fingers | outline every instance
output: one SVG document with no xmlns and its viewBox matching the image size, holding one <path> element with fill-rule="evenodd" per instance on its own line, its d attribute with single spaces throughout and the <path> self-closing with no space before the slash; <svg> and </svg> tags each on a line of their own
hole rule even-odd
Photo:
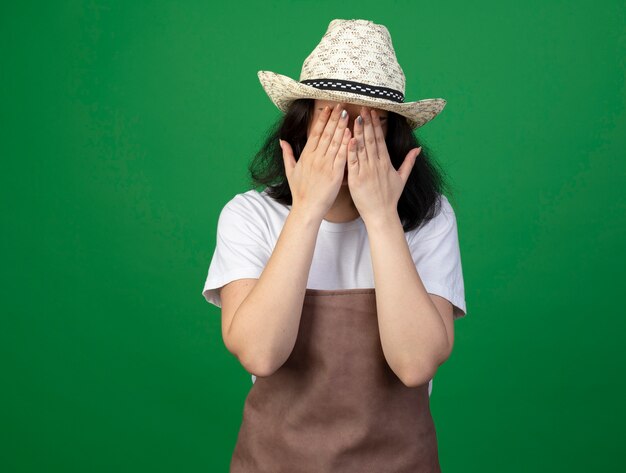
<svg viewBox="0 0 626 473">
<path fill-rule="evenodd" d="M 326 151 L 325 155 L 333 158 L 336 156 L 337 152 L 341 145 L 345 136 L 350 133 L 347 127 L 349 119 L 347 110 L 342 110 L 342 111 L 339 117 L 337 126 L 334 133 L 333 137 Z"/>
<path fill-rule="evenodd" d="M 278 139 L 282 150 L 283 158 L 286 174 L 290 175 L 291 171 L 296 165 L 296 161 L 290 144 L 286 141 Z"/>
<path fill-rule="evenodd" d="M 308 137 L 307 142 L 304 149 L 314 151 L 317 147 L 330 115 L 333 110 L 328 106 L 326 106 L 313 125 Z"/>
<path fill-rule="evenodd" d="M 354 135 L 356 140 L 355 147 L 356 156 L 360 163 L 365 164 L 368 158 L 365 144 L 364 127 L 365 124 L 363 120 L 364 113 L 362 107 L 361 113 L 357 118 L 354 123 Z"/>
<path fill-rule="evenodd" d="M 363 116 L 363 136 L 365 144 L 366 154 L 366 159 L 371 160 L 378 158 L 378 151 L 373 126 L 372 117 L 370 111 L 370 109 L 366 107 L 362 107 L 361 115 Z"/>
<path fill-rule="evenodd" d="M 377 152 L 379 159 L 390 159 L 388 153 L 386 145 L 385 138 L 380 118 L 376 110 L 372 109 L 371 114 L 374 134 L 376 142 L 376 146 Z"/>
<path fill-rule="evenodd" d="M 344 135 L 339 150 L 335 159 L 333 169 L 337 170 L 343 175 L 344 170 L 347 159 L 349 144 L 351 140 L 351 135 L 350 130 L 346 128 L 344 131 Z"/>
<path fill-rule="evenodd" d="M 330 155 L 334 157 L 343 137 L 343 129 L 347 124 L 347 119 L 341 119 L 340 116 L 342 110 L 342 106 L 339 102 L 335 107 L 325 127 L 316 149 L 317 156 Z M 332 145 L 335 153 L 331 153 L 329 149 Z M 338 126 L 342 128 L 341 130 L 337 130 Z"/>
<path fill-rule="evenodd" d="M 357 146 L 358 144 L 356 138 L 352 138 L 354 139 L 350 139 L 347 152 L 348 167 L 353 169 L 349 172 L 352 174 L 358 174 L 359 168 L 359 162 L 357 154 Z M 355 125 L 356 127 L 356 122 Z"/>
</svg>

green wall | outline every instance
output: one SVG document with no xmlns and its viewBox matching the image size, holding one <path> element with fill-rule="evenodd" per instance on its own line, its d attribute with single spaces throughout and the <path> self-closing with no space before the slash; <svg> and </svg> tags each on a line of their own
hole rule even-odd
<svg viewBox="0 0 626 473">
<path fill-rule="evenodd" d="M 257 82 L 256 70 L 267 69 L 298 78 L 302 62 L 321 38 L 332 18 L 365 18 L 388 26 L 407 79 L 407 101 L 441 96 L 449 102 L 441 115 L 418 131 L 449 174 L 455 193 L 449 196 L 457 214 L 468 309 L 467 317 L 457 321 L 455 351 L 435 377 L 431 399 L 443 472 L 488 472 L 617 471 L 624 468 L 624 337 L 626 322 L 620 298 L 625 289 L 626 11 L 624 1 L 514 1 L 380 2 L 364 0 L 291 2 L 125 1 L 3 2 L 0 11 L 0 76 L 3 304 L 0 348 L 4 381 L 0 393 L 2 470 L 8 472 L 188 472 L 227 471 L 251 379 L 221 342 L 219 309 L 204 302 L 201 290 L 214 247 L 217 216 L 231 196 L 249 189 L 245 168 L 271 123 L 280 115 Z"/>
</svg>

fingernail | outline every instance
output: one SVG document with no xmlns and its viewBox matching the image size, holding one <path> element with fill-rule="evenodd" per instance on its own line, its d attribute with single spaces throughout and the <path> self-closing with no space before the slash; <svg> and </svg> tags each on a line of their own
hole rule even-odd
<svg viewBox="0 0 626 473">
<path fill-rule="evenodd" d="M 347 114 L 347 110 L 344 109 L 341 113 L 341 119 L 345 119 L 348 113 Z"/>
<path fill-rule="evenodd" d="M 363 121 L 362 117 L 360 114 L 357 118 L 357 121 L 359 125 L 361 125 Z"/>
</svg>

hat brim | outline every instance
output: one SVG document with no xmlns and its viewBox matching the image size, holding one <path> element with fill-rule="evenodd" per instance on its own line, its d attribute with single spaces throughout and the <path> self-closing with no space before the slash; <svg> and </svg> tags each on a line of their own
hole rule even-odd
<svg viewBox="0 0 626 473">
<path fill-rule="evenodd" d="M 258 71 L 257 75 L 263 88 L 270 99 L 282 112 L 286 112 L 290 104 L 297 99 L 306 98 L 344 102 L 377 108 L 396 113 L 405 117 L 412 130 L 422 126 L 436 117 L 443 109 L 447 102 L 442 98 L 430 98 L 412 102 L 398 103 L 383 99 L 371 97 L 345 91 L 321 89 L 298 82 L 287 76 L 269 71 Z"/>
</svg>

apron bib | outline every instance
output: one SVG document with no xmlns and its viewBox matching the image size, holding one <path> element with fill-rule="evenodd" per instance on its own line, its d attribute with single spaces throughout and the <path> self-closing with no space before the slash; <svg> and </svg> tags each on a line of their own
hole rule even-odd
<svg viewBox="0 0 626 473">
<path fill-rule="evenodd" d="M 284 364 L 270 376 L 256 378 L 245 400 L 241 426 L 230 464 L 230 473 L 440 473 L 436 433 L 429 405 L 428 383 L 413 388 L 405 386 L 388 365 L 382 350 L 379 332 L 374 288 L 327 290 L 307 288 L 296 342 L 291 354 Z"/>
</svg>

